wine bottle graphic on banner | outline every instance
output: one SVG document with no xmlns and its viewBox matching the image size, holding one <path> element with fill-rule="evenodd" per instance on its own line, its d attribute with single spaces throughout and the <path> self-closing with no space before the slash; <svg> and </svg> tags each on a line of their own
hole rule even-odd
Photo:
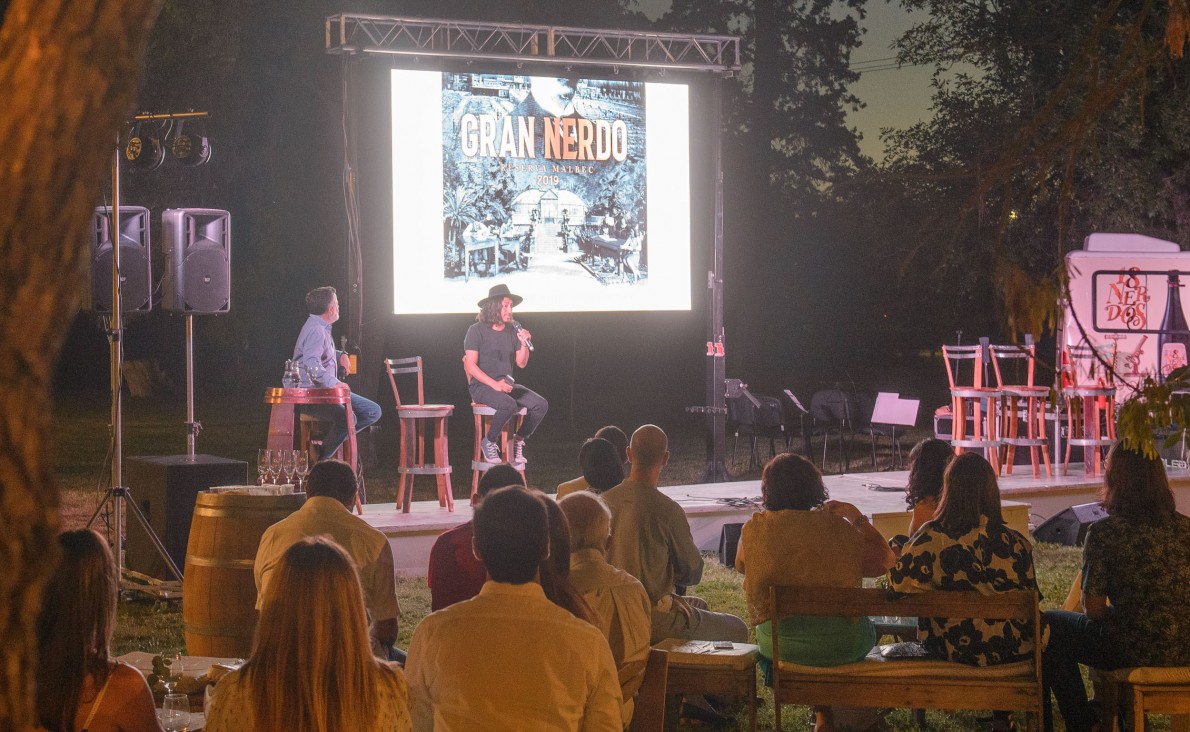
<svg viewBox="0 0 1190 732">
<path fill-rule="evenodd" d="M 1190 333 L 1181 303 L 1180 292 L 1181 286 L 1179 272 L 1171 270 L 1168 274 L 1168 295 L 1166 309 L 1158 338 L 1158 351 L 1160 360 L 1159 381 L 1163 382 L 1172 371 L 1187 364 L 1188 347 L 1190 347 Z"/>
</svg>

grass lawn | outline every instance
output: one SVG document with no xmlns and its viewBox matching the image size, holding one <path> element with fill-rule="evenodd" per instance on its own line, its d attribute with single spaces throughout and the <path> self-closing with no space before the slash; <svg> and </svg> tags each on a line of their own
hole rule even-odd
<svg viewBox="0 0 1190 732">
<path fill-rule="evenodd" d="M 57 474 L 62 490 L 63 525 L 69 529 L 82 526 L 101 501 L 110 476 L 109 421 L 105 396 L 89 398 L 73 396 L 59 399 L 55 412 Z M 263 446 L 267 429 L 268 409 L 258 402 L 221 397 L 195 407 L 204 428 L 198 439 L 198 452 L 247 461 L 252 475 L 257 447 Z M 157 652 L 183 650 L 180 603 L 132 597 L 121 603 L 114 649 L 118 655 L 133 650 Z M 124 412 L 124 456 L 184 454 L 185 450 L 184 409 L 151 401 L 127 399 Z M 558 483 L 578 475 L 577 454 L 580 445 L 600 424 L 543 428 L 530 443 L 530 483 L 551 492 Z M 671 416 L 671 421 L 655 419 L 670 434 L 672 458 L 664 477 L 668 484 L 700 482 L 706 466 L 705 437 L 700 420 L 687 415 Z M 1043 610 L 1061 604 L 1080 563 L 1078 549 L 1041 543 L 1035 546 L 1035 568 L 1044 598 Z M 370 501 L 391 501 L 395 487 L 396 427 L 386 420 L 365 457 Z M 706 599 L 712 609 L 746 617 L 741 575 L 721 566 L 710 556 L 704 580 L 693 592 Z M 403 578 L 397 584 L 402 611 L 399 645 L 406 646 L 417 623 L 429 612 L 430 598 L 424 578 Z M 928 713 L 930 725 L 938 730 L 974 730 L 990 728 L 986 713 Z M 451 424 L 452 465 L 469 465 L 471 440 L 469 415 L 456 415 Z M 733 479 L 756 479 L 760 470 L 746 470 L 747 443 L 740 446 L 741 465 L 731 465 L 732 439 L 729 434 L 727 453 Z M 758 695 L 765 700 L 760 709 L 760 729 L 772 729 L 771 693 L 759 683 Z M 454 496 L 463 500 L 470 489 L 469 472 L 459 469 L 454 474 Z M 852 447 L 852 465 L 860 470 L 869 458 L 869 445 L 859 440 Z M 800 709 L 787 716 L 789 729 L 809 729 L 809 709 Z M 896 710 L 887 719 L 897 731 L 913 728 L 907 710 Z M 416 500 L 433 498 L 432 483 L 427 480 L 416 489 Z M 622 423 L 627 432 L 638 425 Z M 887 445 L 880 458 L 887 463 Z M 741 729 L 747 716 L 741 712 Z M 1168 722 L 1160 718 L 1157 729 Z"/>
</svg>

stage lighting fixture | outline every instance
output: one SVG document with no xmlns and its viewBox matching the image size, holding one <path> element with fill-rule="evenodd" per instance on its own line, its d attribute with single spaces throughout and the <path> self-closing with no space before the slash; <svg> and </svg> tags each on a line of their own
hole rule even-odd
<svg viewBox="0 0 1190 732">
<path fill-rule="evenodd" d="M 209 140 L 200 122 L 184 120 L 178 123 L 177 133 L 173 136 L 170 146 L 173 155 L 181 164 L 189 166 L 197 166 L 205 164 L 210 160 L 212 151 Z"/>
<path fill-rule="evenodd" d="M 141 121 L 136 123 L 133 127 L 124 149 L 126 159 L 135 167 L 145 170 L 152 170 L 158 168 L 164 160 L 165 152 L 160 139 L 160 133 L 158 128 L 154 123 Z"/>
</svg>

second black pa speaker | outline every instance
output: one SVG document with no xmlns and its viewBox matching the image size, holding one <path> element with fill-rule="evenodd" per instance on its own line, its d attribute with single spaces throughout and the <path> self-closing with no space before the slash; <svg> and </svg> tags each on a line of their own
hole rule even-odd
<svg viewBox="0 0 1190 732">
<path fill-rule="evenodd" d="M 1094 523 L 1109 516 L 1098 503 L 1088 503 L 1069 507 L 1048 519 L 1033 532 L 1035 539 L 1044 542 L 1074 546 L 1081 546 L 1084 542 L 1088 527 Z"/>
<path fill-rule="evenodd" d="M 164 247 L 167 271 L 163 288 L 163 305 L 168 311 L 190 314 L 219 314 L 230 312 L 230 214 L 225 210 L 187 208 L 165 210 L 162 215 Z"/>
</svg>

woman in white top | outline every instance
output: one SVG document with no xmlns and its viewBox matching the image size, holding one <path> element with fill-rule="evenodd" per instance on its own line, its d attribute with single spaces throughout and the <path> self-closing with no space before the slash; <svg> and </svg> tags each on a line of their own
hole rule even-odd
<svg viewBox="0 0 1190 732">
<path fill-rule="evenodd" d="M 58 538 L 63 558 L 46 588 L 38 624 L 37 712 L 40 729 L 58 732 L 160 732 L 150 688 L 140 673 L 131 666 L 113 661 L 109 652 L 116 613 L 118 582 L 114 560 L 106 542 L 91 530 L 63 532 Z"/>
<path fill-rule="evenodd" d="M 337 544 L 321 536 L 294 544 L 282 557 L 265 592 L 251 656 L 241 669 L 220 679 L 208 709 L 207 732 L 282 730 L 289 732 L 336 732 L 342 730 L 369 732 L 408 732 L 411 728 L 407 685 L 401 671 L 375 659 L 371 653 L 361 587 L 352 561 Z"/>
</svg>

